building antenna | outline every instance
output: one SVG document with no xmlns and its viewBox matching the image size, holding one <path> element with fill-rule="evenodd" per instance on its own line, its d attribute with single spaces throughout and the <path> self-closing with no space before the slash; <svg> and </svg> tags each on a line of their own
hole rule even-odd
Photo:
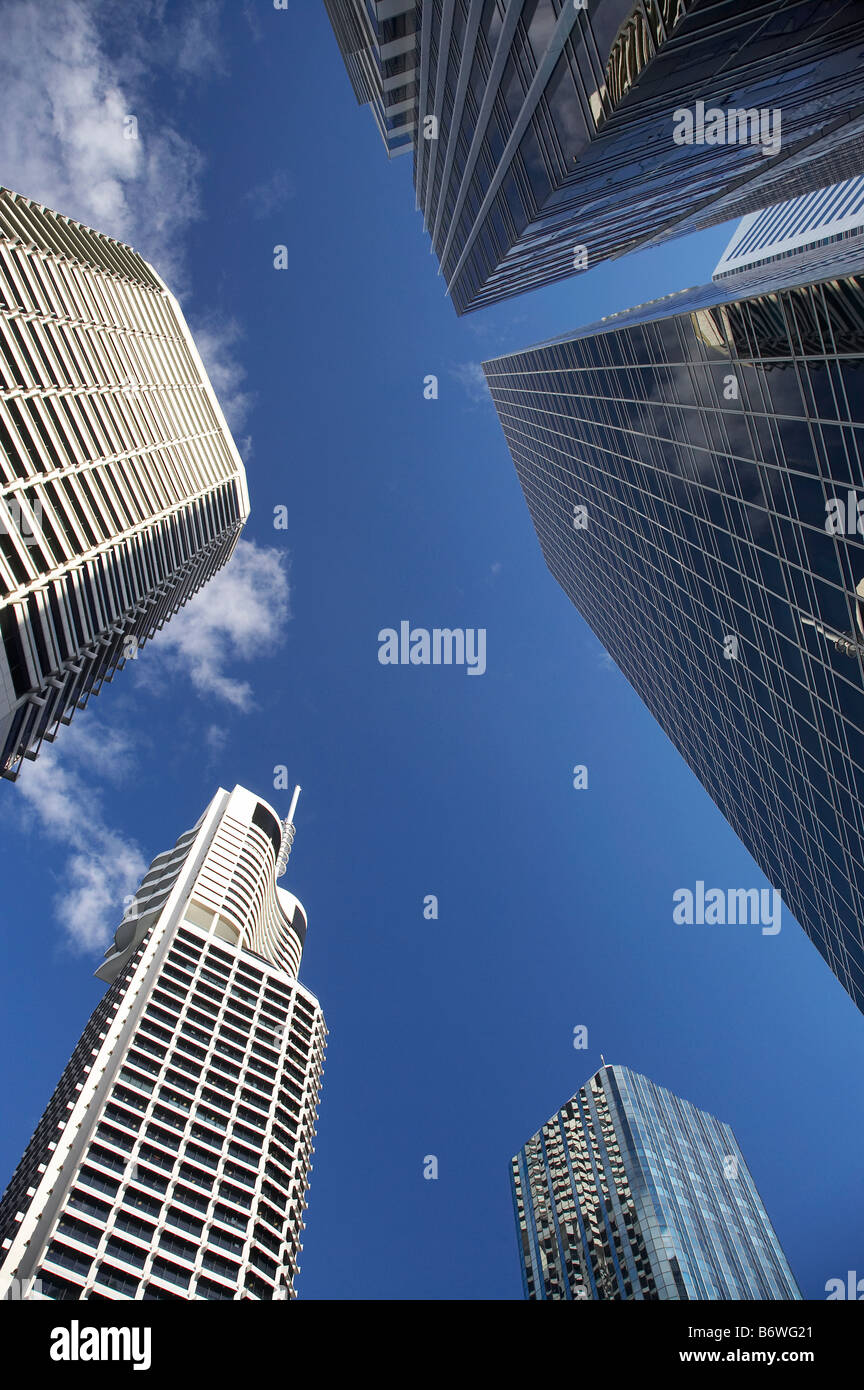
<svg viewBox="0 0 864 1390">
<path fill-rule="evenodd" d="M 301 789 L 300 785 L 295 785 L 291 803 L 288 814 L 282 824 L 282 837 L 280 851 L 277 859 L 276 870 L 276 878 L 282 877 L 286 871 L 289 858 L 295 835 L 294 817 Z"/>
</svg>

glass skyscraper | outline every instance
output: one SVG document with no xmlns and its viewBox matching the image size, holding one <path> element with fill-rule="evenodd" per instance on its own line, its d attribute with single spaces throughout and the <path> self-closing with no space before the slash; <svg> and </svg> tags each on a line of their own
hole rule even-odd
<svg viewBox="0 0 864 1390">
<path fill-rule="evenodd" d="M 77 1300 L 275 1300 L 294 1297 L 326 1033 L 319 1001 L 296 980 L 307 927 L 303 906 L 278 884 L 292 843 L 294 803 L 283 823 L 269 805 L 240 786 L 230 792 L 220 789 L 196 826 L 152 862 L 97 974 L 110 985 L 89 1021 L 0 1204 L 0 1297 L 11 1287 L 24 1299 Z"/>
<path fill-rule="evenodd" d="M 802 1297 L 730 1126 L 625 1067 L 604 1065 L 523 1147 L 511 1162 L 511 1179 L 525 1297 L 532 1300 L 793 1300 Z"/>
<path fill-rule="evenodd" d="M 131 248 L 16 194 L 0 188 L 0 775 L 11 779 L 65 723 L 230 559 L 250 509 L 244 467 L 179 306 L 153 268 Z"/>
<path fill-rule="evenodd" d="M 766 0 L 757 4 L 735 0 L 466 0 L 324 0 L 357 100 L 370 105 L 390 154 L 413 148 L 415 195 L 452 301 L 459 314 L 560 279 L 643 244 L 708 226 L 864 172 L 864 81 L 861 76 L 864 10 L 843 0 Z M 707 122 L 709 111 L 723 112 L 723 128 Z M 694 118 L 689 134 L 680 111 Z"/>
<path fill-rule="evenodd" d="M 853 999 L 864 1007 L 864 298 L 864 263 L 854 240 L 848 253 L 841 242 L 764 266 L 763 281 L 726 279 L 627 311 L 535 348 L 484 364 L 490 389 L 549 568 L 691 767 Z"/>
</svg>

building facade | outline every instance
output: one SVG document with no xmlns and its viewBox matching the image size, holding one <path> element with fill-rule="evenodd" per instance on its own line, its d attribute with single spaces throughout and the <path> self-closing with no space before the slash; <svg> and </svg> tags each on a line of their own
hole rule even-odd
<svg viewBox="0 0 864 1390">
<path fill-rule="evenodd" d="M 296 980 L 307 928 L 304 910 L 295 896 L 277 886 L 293 837 L 292 810 L 283 824 L 268 804 L 239 786 L 230 793 L 220 789 L 196 826 L 152 862 L 97 974 L 110 985 L 86 1027 L 0 1204 L 0 1284 L 26 1299 L 271 1300 L 294 1297 L 326 1033 L 319 1001 Z"/>
<path fill-rule="evenodd" d="M 382 0 L 378 3 L 348 2 L 344 0 L 323 0 L 358 103 L 369 106 L 390 159 L 414 149 L 418 71 L 417 65 L 416 0 Z"/>
<path fill-rule="evenodd" d="M 153 269 L 133 249 L 6 190 L 0 190 L 0 774 L 12 779 L 55 733 L 230 559 L 249 509 L 245 470 L 179 306 Z"/>
<path fill-rule="evenodd" d="M 523 1147 L 511 1162 L 511 1179 L 525 1297 L 532 1300 L 790 1300 L 802 1297 L 730 1126 L 627 1068 L 604 1065 Z"/>
<path fill-rule="evenodd" d="M 714 800 L 848 993 L 864 1008 L 864 407 L 864 265 L 859 250 L 842 255 L 842 243 L 822 249 L 821 277 L 798 284 L 799 259 L 789 257 L 765 268 L 766 278 L 737 299 L 734 277 L 650 303 L 533 349 L 484 364 L 487 378 L 548 567 Z"/>
<path fill-rule="evenodd" d="M 783 202 L 750 214 L 740 222 L 713 273 L 712 279 L 720 280 L 757 274 L 764 278 L 766 267 L 789 257 L 813 256 L 840 242 L 854 243 L 859 249 L 864 243 L 864 175 Z M 853 246 L 843 246 L 844 253 L 852 252 Z"/>
<path fill-rule="evenodd" d="M 416 200 L 453 303 L 460 314 L 561 279 L 634 248 L 735 217 L 864 172 L 864 14 L 859 6 L 835 0 L 788 4 L 785 0 L 584 0 L 416 0 L 324 0 L 357 100 L 370 104 L 389 150 L 413 146 Z"/>
</svg>

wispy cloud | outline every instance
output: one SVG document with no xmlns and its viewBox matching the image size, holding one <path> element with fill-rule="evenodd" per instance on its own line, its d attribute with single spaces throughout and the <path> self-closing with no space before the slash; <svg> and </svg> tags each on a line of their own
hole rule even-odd
<svg viewBox="0 0 864 1390">
<path fill-rule="evenodd" d="M 227 742 L 228 736 L 228 730 L 225 728 L 211 723 L 205 734 L 205 741 L 210 752 L 213 757 L 218 757 L 222 752 Z"/>
<path fill-rule="evenodd" d="M 227 74 L 227 63 L 219 38 L 219 23 L 222 7 L 218 0 L 196 0 L 195 5 L 182 11 L 178 17 L 178 41 L 175 47 L 178 67 L 187 74 L 196 78 Z"/>
<path fill-rule="evenodd" d="M 148 683 L 160 665 L 174 675 L 186 674 L 201 697 L 215 697 L 245 713 L 255 705 L 250 683 L 231 673 L 231 664 L 269 655 L 282 643 L 289 614 L 289 586 L 285 553 L 277 548 L 261 546 L 251 541 L 241 541 L 231 561 L 182 609 L 153 641 L 146 667 L 142 661 L 142 676 Z"/>
<path fill-rule="evenodd" d="M 124 6 L 127 28 L 126 49 L 108 58 L 99 21 L 108 6 L 76 0 L 54 0 L 49 10 L 26 0 L 12 0 L 3 7 L 3 43 L 0 49 L 0 86 L 3 92 L 3 120 L 0 124 L 0 166 L 3 182 L 10 188 L 135 246 L 175 283 L 183 275 L 184 241 L 189 225 L 201 214 L 199 187 L 204 162 L 196 147 L 167 123 L 157 106 L 149 101 L 135 52 L 136 26 L 153 13 L 150 6 Z M 137 118 L 137 139 L 128 138 L 128 115 Z"/>
<path fill-rule="evenodd" d="M 267 218 L 295 196 L 296 190 L 293 180 L 287 172 L 280 169 L 275 172 L 272 177 L 256 185 L 246 193 L 244 200 L 252 204 L 253 216 L 257 219 Z"/>
<path fill-rule="evenodd" d="M 247 374 L 239 359 L 238 347 L 243 337 L 243 332 L 236 320 L 211 313 L 205 317 L 190 320 L 190 328 L 211 382 L 232 434 L 237 435 L 246 422 L 255 402 L 254 394 L 244 389 Z M 250 441 L 247 437 L 242 443 L 241 453 L 247 458 Z M 239 449 L 242 442 L 237 439 Z"/>
<path fill-rule="evenodd" d="M 491 403 L 491 397 L 482 367 L 479 362 L 460 363 L 451 369 L 451 374 L 459 383 L 471 402 L 476 405 Z"/>
<path fill-rule="evenodd" d="M 124 897 L 133 894 L 148 864 L 139 847 L 107 824 L 99 794 L 87 779 L 94 773 L 118 782 L 134 763 L 134 748 L 128 737 L 115 728 L 104 727 L 88 715 L 65 731 L 62 746 L 43 746 L 39 759 L 26 769 L 16 789 L 16 797 L 38 822 L 39 834 L 63 848 L 68 854 L 61 867 L 63 886 L 54 903 L 55 915 L 63 929 L 66 940 L 76 951 L 87 952 L 104 949 L 122 916 Z"/>
</svg>

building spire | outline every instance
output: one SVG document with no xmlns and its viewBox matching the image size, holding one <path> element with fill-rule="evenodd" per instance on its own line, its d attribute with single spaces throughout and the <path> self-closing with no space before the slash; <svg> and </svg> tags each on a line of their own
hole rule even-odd
<svg viewBox="0 0 864 1390">
<path fill-rule="evenodd" d="M 301 789 L 299 785 L 295 785 L 291 803 L 288 814 L 282 824 L 282 840 L 276 866 L 276 878 L 282 877 L 286 871 L 295 833 L 295 826 L 293 820 Z"/>
</svg>

